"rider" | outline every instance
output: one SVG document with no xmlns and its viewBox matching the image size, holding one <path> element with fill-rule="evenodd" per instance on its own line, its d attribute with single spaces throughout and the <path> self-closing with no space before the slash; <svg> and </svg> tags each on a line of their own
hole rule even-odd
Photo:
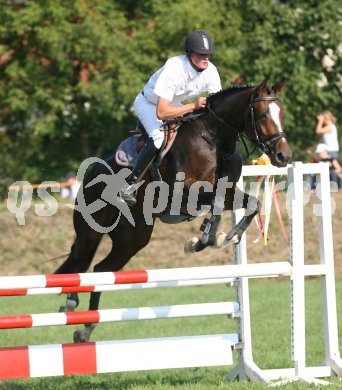
<svg viewBox="0 0 342 390">
<path fill-rule="evenodd" d="M 137 96 L 134 103 L 134 109 L 137 116 L 150 136 L 139 153 L 134 167 L 127 179 L 128 186 L 122 189 L 121 194 L 122 199 L 131 206 L 136 203 L 135 191 L 136 185 L 144 172 L 153 160 L 162 145 L 164 138 L 164 133 L 162 129 L 163 121 L 179 117 L 206 106 L 206 97 L 199 97 L 195 102 L 182 105 L 181 102 L 191 97 L 197 96 L 203 92 L 214 93 L 221 90 L 221 83 L 219 74 L 216 67 L 208 60 L 215 51 L 212 39 L 205 31 L 196 31 L 189 34 L 185 41 L 185 54 L 168 59 L 162 68 L 153 74 L 143 89 Z"/>
</svg>

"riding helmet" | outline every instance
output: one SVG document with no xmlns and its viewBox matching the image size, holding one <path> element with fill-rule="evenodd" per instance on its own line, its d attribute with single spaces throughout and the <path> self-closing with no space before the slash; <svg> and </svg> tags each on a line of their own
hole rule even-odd
<svg viewBox="0 0 342 390">
<path fill-rule="evenodd" d="M 194 51 L 201 54 L 214 54 L 215 50 L 212 38 L 205 32 L 203 31 L 197 31 L 190 33 L 187 37 L 185 41 L 185 51 L 187 54 L 191 51 Z"/>
</svg>

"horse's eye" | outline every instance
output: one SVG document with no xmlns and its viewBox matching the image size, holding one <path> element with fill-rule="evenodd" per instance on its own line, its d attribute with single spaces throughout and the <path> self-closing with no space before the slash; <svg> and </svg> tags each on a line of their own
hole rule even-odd
<svg viewBox="0 0 342 390">
<path fill-rule="evenodd" d="M 258 120 L 261 121 L 266 121 L 267 119 L 267 114 L 263 112 L 259 112 L 258 115 Z"/>
</svg>

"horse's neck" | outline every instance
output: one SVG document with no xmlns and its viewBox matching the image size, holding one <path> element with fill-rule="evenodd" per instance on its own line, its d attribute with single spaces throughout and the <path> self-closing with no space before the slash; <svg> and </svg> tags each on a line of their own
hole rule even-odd
<svg viewBox="0 0 342 390">
<path fill-rule="evenodd" d="M 247 90 L 243 90 L 231 95 L 224 97 L 221 101 L 217 100 L 214 104 L 214 109 L 217 115 L 225 122 L 236 129 L 238 131 L 243 133 L 245 126 L 246 117 L 248 113 L 248 109 L 250 102 L 250 97 L 253 90 L 248 88 Z"/>
</svg>

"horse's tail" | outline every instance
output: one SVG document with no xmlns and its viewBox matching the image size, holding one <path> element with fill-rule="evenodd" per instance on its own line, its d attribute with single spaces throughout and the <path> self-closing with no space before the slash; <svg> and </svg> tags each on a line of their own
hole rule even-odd
<svg viewBox="0 0 342 390">
<path fill-rule="evenodd" d="M 70 251 L 69 253 L 61 255 L 55 257 L 42 262 L 42 264 L 43 264 L 53 261 L 60 259 L 64 257 L 66 257 L 70 255 L 71 253 Z"/>
</svg>

